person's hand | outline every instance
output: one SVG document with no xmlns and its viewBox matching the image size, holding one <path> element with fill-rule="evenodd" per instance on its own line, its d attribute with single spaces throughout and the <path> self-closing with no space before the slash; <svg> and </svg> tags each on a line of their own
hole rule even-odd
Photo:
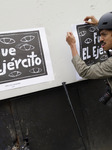
<svg viewBox="0 0 112 150">
<path fill-rule="evenodd" d="M 76 41 L 74 36 L 72 32 L 67 32 L 66 40 L 70 47 L 71 46 L 76 45 Z"/>
<path fill-rule="evenodd" d="M 72 52 L 72 56 L 74 56 L 78 55 L 78 53 L 76 47 L 76 41 L 74 36 L 72 32 L 67 32 L 66 40 L 70 47 Z"/>
<path fill-rule="evenodd" d="M 86 16 L 84 20 L 85 22 L 86 23 L 94 25 L 97 25 L 98 24 L 98 20 L 93 16 L 88 16 L 87 17 Z"/>
</svg>

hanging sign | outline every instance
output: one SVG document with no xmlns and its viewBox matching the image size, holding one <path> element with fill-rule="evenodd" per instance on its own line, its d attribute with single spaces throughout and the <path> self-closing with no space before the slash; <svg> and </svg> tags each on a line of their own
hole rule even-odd
<svg viewBox="0 0 112 150">
<path fill-rule="evenodd" d="M 37 28 L 39 29 L 24 30 L 4 33 L 0 33 L 0 91 L 26 86 L 39 83 L 46 82 L 50 81 L 54 79 L 51 61 L 50 57 L 49 50 L 45 33 L 45 29 L 43 28 Z"/>
<path fill-rule="evenodd" d="M 77 49 L 79 54 L 82 59 L 83 60 L 84 60 L 87 65 L 91 65 L 97 63 L 97 62 L 101 62 L 107 59 L 107 55 L 105 51 L 104 52 L 102 46 L 101 48 L 100 39 L 99 32 L 97 26 L 95 26 L 87 24 L 79 24 L 77 25 L 72 25 L 72 30 L 74 35 L 76 39 L 77 45 Z"/>
</svg>

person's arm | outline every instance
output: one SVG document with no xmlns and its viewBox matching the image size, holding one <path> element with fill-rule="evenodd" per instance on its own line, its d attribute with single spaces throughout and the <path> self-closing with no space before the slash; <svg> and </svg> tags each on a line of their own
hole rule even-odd
<svg viewBox="0 0 112 150">
<path fill-rule="evenodd" d="M 98 20 L 93 16 L 86 16 L 84 19 L 85 23 L 91 24 L 94 25 L 98 25 Z"/>
<path fill-rule="evenodd" d="M 78 55 L 78 53 L 76 47 L 76 42 L 75 38 L 72 33 L 73 32 L 67 32 L 66 40 L 69 45 L 71 49 L 72 55 L 73 57 L 77 55 Z"/>
<path fill-rule="evenodd" d="M 81 77 L 90 79 L 94 79 L 107 78 L 112 76 L 112 58 L 111 56 L 108 60 L 101 63 L 99 62 L 90 66 L 89 66 L 82 60 L 78 54 L 76 47 L 76 42 L 75 38 L 71 32 L 68 32 L 66 38 L 66 40 L 69 45 L 71 49 L 72 53 L 73 56 L 72 61 L 74 65 L 74 66 Z"/>
<path fill-rule="evenodd" d="M 76 47 L 76 41 L 74 36 L 73 36 L 72 32 L 67 32 L 66 40 L 70 47 L 72 52 L 72 56 L 74 56 L 78 55 L 78 53 Z M 93 16 L 88 16 L 86 17 L 85 17 L 84 21 L 89 24 L 98 25 L 98 20 Z"/>
<path fill-rule="evenodd" d="M 74 66 L 80 76 L 84 78 L 91 79 L 103 79 L 112 77 L 112 57 L 110 57 L 105 61 L 101 63 L 102 62 L 96 62 L 98 63 L 89 66 L 87 65 L 86 64 L 80 57 L 73 57 L 72 60 Z"/>
</svg>

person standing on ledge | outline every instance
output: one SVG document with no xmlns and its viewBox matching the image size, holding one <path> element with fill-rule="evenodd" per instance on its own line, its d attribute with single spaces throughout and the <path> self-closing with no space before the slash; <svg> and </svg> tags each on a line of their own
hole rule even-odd
<svg viewBox="0 0 112 150">
<path fill-rule="evenodd" d="M 77 71 L 80 76 L 84 78 L 91 79 L 107 79 L 108 85 L 110 88 L 107 92 L 109 91 L 109 100 L 112 96 L 112 62 L 112 57 L 107 57 L 109 58 L 105 61 L 101 63 L 102 62 L 99 62 L 90 66 L 86 65 L 86 63 L 82 60 L 78 54 L 76 47 L 76 41 L 74 35 L 73 36 L 72 32 L 67 32 L 66 40 L 68 44 L 70 47 L 72 54 L 73 58 L 72 59 L 73 64 Z M 99 30 L 100 35 L 100 39 L 101 45 L 104 51 L 106 51 L 108 53 L 111 48 L 112 50 L 112 12 L 109 12 L 105 14 L 99 19 L 99 21 L 93 16 L 88 16 L 84 19 L 85 23 L 91 24 L 93 25 L 97 25 Z"/>
</svg>

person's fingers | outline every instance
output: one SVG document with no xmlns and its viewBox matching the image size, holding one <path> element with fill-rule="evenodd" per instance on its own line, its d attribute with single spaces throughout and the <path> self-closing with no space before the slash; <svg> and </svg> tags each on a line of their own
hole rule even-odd
<svg viewBox="0 0 112 150">
<path fill-rule="evenodd" d="M 91 16 L 86 16 L 84 19 L 84 21 L 89 21 L 87 20 L 91 19 Z"/>
</svg>

